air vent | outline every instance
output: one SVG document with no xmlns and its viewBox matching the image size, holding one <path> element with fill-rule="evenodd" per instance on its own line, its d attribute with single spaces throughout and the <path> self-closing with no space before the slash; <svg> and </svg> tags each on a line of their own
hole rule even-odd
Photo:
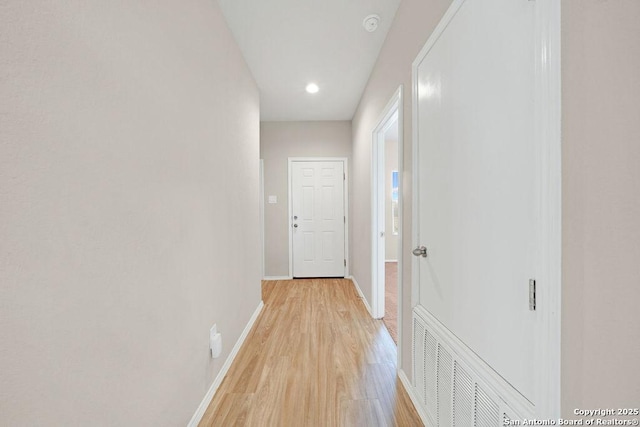
<svg viewBox="0 0 640 427">
<path fill-rule="evenodd" d="M 425 339 L 425 335 L 426 331 L 423 324 L 414 318 L 413 339 L 414 353 L 414 363 L 413 367 L 415 374 L 416 382 L 416 388 L 423 403 L 425 402 L 425 387 L 426 385 L 425 380 L 426 376 L 425 371 L 425 356 L 426 352 Z"/>
<path fill-rule="evenodd" d="M 447 426 L 452 425 L 451 415 L 452 417 L 452 359 L 450 354 L 440 343 L 438 346 L 438 360 L 437 383 L 437 388 L 438 426 Z"/>
<path fill-rule="evenodd" d="M 475 418 L 474 427 L 491 427 L 500 425 L 499 421 L 499 409 L 497 404 L 484 392 L 480 386 L 476 384 L 475 403 Z"/>
<path fill-rule="evenodd" d="M 468 426 L 472 425 L 474 410 L 474 383 L 471 377 L 461 365 L 456 361 L 454 364 L 453 409 L 453 426 Z"/>
<path fill-rule="evenodd" d="M 494 427 L 500 425 L 501 419 L 521 419 L 533 417 L 534 409 L 530 403 L 525 403 L 516 391 L 457 338 L 451 334 L 427 312 L 416 307 L 413 314 L 413 364 L 415 379 L 415 403 L 426 425 L 437 427 L 465 426 L 484 427 Z"/>
<path fill-rule="evenodd" d="M 425 347 L 425 390 L 426 406 L 429 414 L 435 414 L 437 410 L 436 401 L 436 384 L 437 378 L 436 374 L 437 370 L 437 349 L 438 345 L 436 339 L 431 333 L 427 332 L 426 334 Z"/>
</svg>

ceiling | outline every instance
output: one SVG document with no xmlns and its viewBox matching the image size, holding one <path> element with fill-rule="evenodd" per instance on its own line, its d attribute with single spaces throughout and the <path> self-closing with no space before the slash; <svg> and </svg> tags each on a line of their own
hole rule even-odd
<svg viewBox="0 0 640 427">
<path fill-rule="evenodd" d="M 227 21 L 260 89 L 261 121 L 351 120 L 392 21 L 400 0 L 218 0 Z M 374 32 L 367 32 L 362 25 L 364 18 L 372 13 L 380 16 L 379 28 Z M 308 94 L 304 87 L 311 82 L 316 83 L 321 90 L 315 94 Z"/>
</svg>

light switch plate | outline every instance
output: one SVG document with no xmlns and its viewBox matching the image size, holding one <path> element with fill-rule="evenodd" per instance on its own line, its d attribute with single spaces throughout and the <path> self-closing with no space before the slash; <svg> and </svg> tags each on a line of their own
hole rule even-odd
<svg viewBox="0 0 640 427">
<path fill-rule="evenodd" d="M 271 196 L 268 196 L 268 203 L 271 204 L 276 204 L 277 202 L 277 196 L 273 195 L 269 195 Z"/>
</svg>

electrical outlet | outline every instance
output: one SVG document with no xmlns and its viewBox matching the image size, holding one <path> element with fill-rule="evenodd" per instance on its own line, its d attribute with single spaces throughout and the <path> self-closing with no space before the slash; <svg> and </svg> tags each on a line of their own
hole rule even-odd
<svg viewBox="0 0 640 427">
<path fill-rule="evenodd" d="M 222 349 L 222 341 L 221 334 L 217 332 L 217 326 L 215 323 L 210 330 L 210 346 L 211 354 L 212 358 L 216 358 L 220 356 Z"/>
</svg>

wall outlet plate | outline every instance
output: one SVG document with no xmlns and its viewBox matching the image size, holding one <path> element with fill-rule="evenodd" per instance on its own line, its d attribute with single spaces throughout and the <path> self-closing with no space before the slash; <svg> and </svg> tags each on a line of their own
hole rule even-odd
<svg viewBox="0 0 640 427">
<path fill-rule="evenodd" d="M 217 326 L 215 323 L 210 330 L 210 346 L 211 354 L 212 358 L 216 358 L 221 355 L 222 347 L 222 343 L 221 334 L 217 332 Z"/>
</svg>

